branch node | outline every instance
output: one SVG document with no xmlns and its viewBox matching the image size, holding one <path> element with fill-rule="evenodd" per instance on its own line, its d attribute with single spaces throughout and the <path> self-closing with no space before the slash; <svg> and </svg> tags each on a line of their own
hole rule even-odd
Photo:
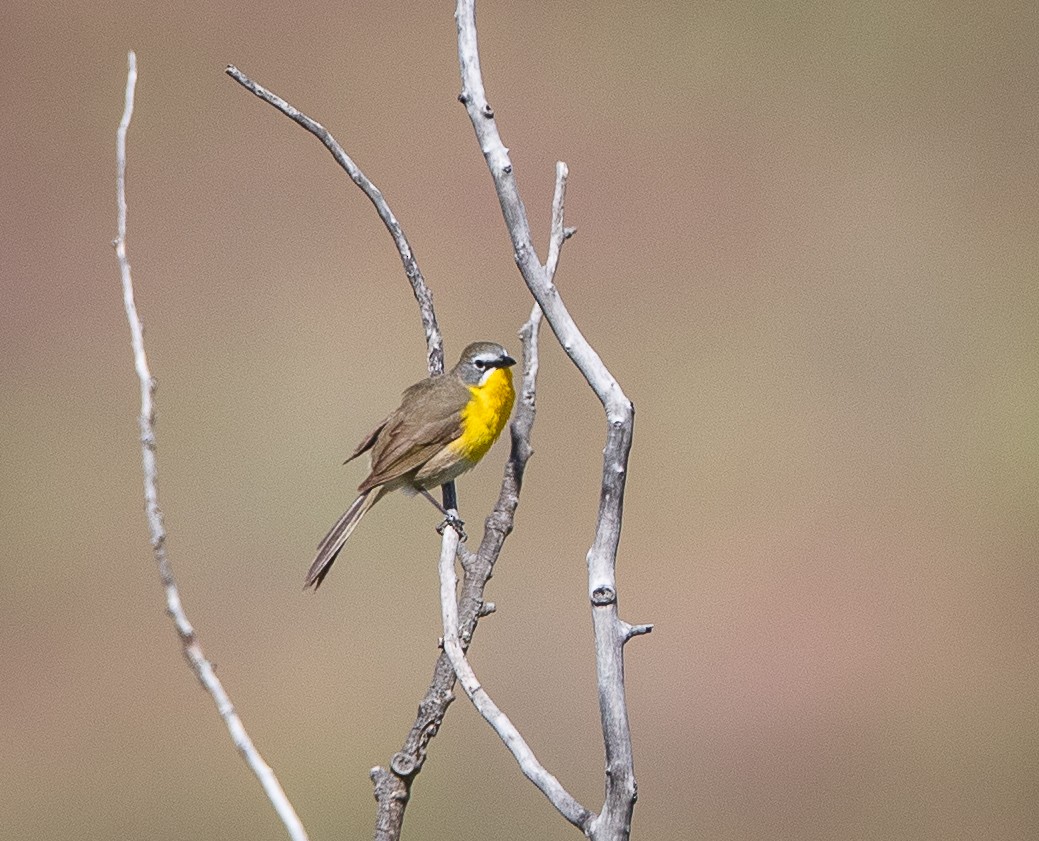
<svg viewBox="0 0 1039 841">
<path fill-rule="evenodd" d="M 485 602 L 481 607 L 478 614 L 481 618 L 491 614 L 496 611 L 496 604 L 493 602 Z"/>
<path fill-rule="evenodd" d="M 414 773 L 417 764 L 413 758 L 402 752 L 396 752 L 391 759 L 390 766 L 394 773 L 402 777 L 409 777 Z"/>
<path fill-rule="evenodd" d="M 591 601 L 593 605 L 599 607 L 608 606 L 616 603 L 616 592 L 614 588 L 607 585 L 601 585 L 593 590 L 591 594 Z"/>
<path fill-rule="evenodd" d="M 478 555 L 468 550 L 460 542 L 458 549 L 458 553 L 459 561 L 464 572 L 468 573 L 472 571 L 478 559 Z"/>
<path fill-rule="evenodd" d="M 489 119 L 493 119 L 495 113 L 489 103 L 485 103 L 481 109 L 481 113 L 484 118 Z"/>
</svg>

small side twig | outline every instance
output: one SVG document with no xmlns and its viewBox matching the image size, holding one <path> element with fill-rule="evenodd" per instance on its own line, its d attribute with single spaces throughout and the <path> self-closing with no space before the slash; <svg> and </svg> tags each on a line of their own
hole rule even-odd
<svg viewBox="0 0 1039 841">
<path fill-rule="evenodd" d="M 146 514 L 153 552 L 165 592 L 167 612 L 173 621 L 183 647 L 184 654 L 200 683 L 213 699 L 236 747 L 257 779 L 293 841 L 306 841 L 307 834 L 273 771 L 256 749 L 230 699 L 205 655 L 184 609 L 166 550 L 166 532 L 158 499 L 154 398 L 156 383 L 150 372 L 143 342 L 143 327 L 137 311 L 126 243 L 127 220 L 126 183 L 126 138 L 132 116 L 137 73 L 135 52 L 128 54 L 128 69 L 124 110 L 117 134 L 117 182 L 118 232 L 114 244 L 120 269 L 125 309 L 130 328 L 135 367 L 140 383 L 141 406 L 139 419 Z"/>
</svg>

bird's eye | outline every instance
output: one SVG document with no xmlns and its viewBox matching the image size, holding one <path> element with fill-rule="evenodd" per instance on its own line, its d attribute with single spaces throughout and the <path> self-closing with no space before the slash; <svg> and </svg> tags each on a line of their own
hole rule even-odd
<svg viewBox="0 0 1039 841">
<path fill-rule="evenodd" d="M 487 366 L 487 363 L 482 359 L 475 359 L 474 362 L 475 367 L 480 370 L 484 370 Z"/>
</svg>

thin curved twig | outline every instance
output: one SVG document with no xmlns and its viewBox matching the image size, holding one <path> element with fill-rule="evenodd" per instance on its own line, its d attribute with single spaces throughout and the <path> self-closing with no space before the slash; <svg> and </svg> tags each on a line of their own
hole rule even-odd
<svg viewBox="0 0 1039 841">
<path fill-rule="evenodd" d="M 632 626 L 618 618 L 615 566 L 621 531 L 627 462 L 633 434 L 634 406 L 581 332 L 562 300 L 549 272 L 538 260 L 511 159 L 501 138 L 485 92 L 478 50 L 474 0 L 456 0 L 456 18 L 462 90 L 459 99 L 465 106 L 488 166 L 513 245 L 516 262 L 527 285 L 560 343 L 604 406 L 607 422 L 600 501 L 594 541 L 587 555 L 589 589 L 594 631 L 601 720 L 606 758 L 604 807 L 588 826 L 587 833 L 597 841 L 622 841 L 628 838 L 636 794 L 633 759 L 623 677 L 623 645 L 634 636 L 651 630 L 649 625 Z"/>
<path fill-rule="evenodd" d="M 359 168 L 325 127 L 300 111 L 283 99 L 245 75 L 233 65 L 228 65 L 225 71 L 227 75 L 261 99 L 271 105 L 315 136 L 323 143 L 340 166 L 372 202 L 395 244 L 418 305 L 426 337 L 428 370 L 431 376 L 438 376 L 444 372 L 443 342 L 434 311 L 431 291 L 425 281 L 410 245 L 399 223 L 379 189 Z"/>
<path fill-rule="evenodd" d="M 568 821 L 583 830 L 593 815 L 579 803 L 537 759 L 517 729 L 481 686 L 465 656 L 460 639 L 456 598 L 457 581 L 454 568 L 454 562 L 458 546 L 458 535 L 449 529 L 444 532 L 439 567 L 441 586 L 442 619 L 445 633 L 444 647 L 459 681 L 476 708 L 492 727 L 513 754 L 523 772 L 545 795 Z"/>
<path fill-rule="evenodd" d="M 152 549 L 165 592 L 167 612 L 173 621 L 186 658 L 202 686 L 212 697 L 237 749 L 260 783 L 266 795 L 293 841 L 306 841 L 307 834 L 273 771 L 263 759 L 250 738 L 235 708 L 204 653 L 195 631 L 185 613 L 166 549 L 167 535 L 158 498 L 154 397 L 156 382 L 150 373 L 143 341 L 143 327 L 136 308 L 130 265 L 127 254 L 126 231 L 127 206 L 125 188 L 126 160 L 126 136 L 132 116 L 137 75 L 135 54 L 131 51 L 128 56 L 128 70 L 124 110 L 117 134 L 117 180 L 118 232 L 114 244 L 120 269 L 125 309 L 130 328 L 135 368 L 140 384 L 141 409 L 139 419 L 146 513 Z"/>
</svg>

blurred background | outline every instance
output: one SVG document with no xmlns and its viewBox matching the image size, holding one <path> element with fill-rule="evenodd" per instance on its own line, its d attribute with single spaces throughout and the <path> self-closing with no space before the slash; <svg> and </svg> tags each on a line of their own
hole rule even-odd
<svg viewBox="0 0 1039 841">
<path fill-rule="evenodd" d="M 1039 836 L 1039 677 L 1036 670 L 1039 525 L 1039 166 L 1039 16 L 1033 3 L 486 3 L 478 5 L 485 80 L 543 251 L 556 159 L 571 166 L 567 222 L 577 227 L 556 279 L 573 315 L 638 408 L 619 572 L 622 616 L 657 628 L 628 646 L 626 665 L 639 790 L 634 839 L 1030 839 Z M 514 350 L 531 302 L 516 270 L 489 177 L 461 105 L 451 4 L 385 3 L 38 4 L 12 0 L 0 34 L 3 262 L 0 266 L 0 838 L 283 838 L 283 832 L 184 662 L 163 606 L 142 512 L 135 381 L 115 258 L 114 138 L 123 100 L 127 49 L 137 50 L 141 75 L 129 141 L 129 249 L 158 397 L 161 498 L 185 606 L 249 729 L 315 838 L 369 838 L 375 810 L 368 770 L 398 750 L 431 674 L 438 634 L 435 518 L 424 501 L 393 496 L 365 521 L 319 594 L 300 590 L 316 542 L 351 500 L 364 467 L 339 463 L 424 371 L 424 336 L 397 254 L 371 207 L 317 141 L 223 75 L 231 62 L 327 126 L 392 202 L 432 287 L 451 363 L 471 339 L 500 340 Z M 546 331 L 534 447 L 516 527 L 486 594 L 499 611 L 481 624 L 471 654 L 482 681 L 554 774 L 589 808 L 602 804 L 602 760 L 584 560 L 593 532 L 605 420 L 598 404 Z M 463 697 L 451 709 L 412 795 L 405 838 L 575 839 Z M 476 533 L 496 494 L 507 449 L 502 443 L 459 486 L 463 515 Z"/>
</svg>

